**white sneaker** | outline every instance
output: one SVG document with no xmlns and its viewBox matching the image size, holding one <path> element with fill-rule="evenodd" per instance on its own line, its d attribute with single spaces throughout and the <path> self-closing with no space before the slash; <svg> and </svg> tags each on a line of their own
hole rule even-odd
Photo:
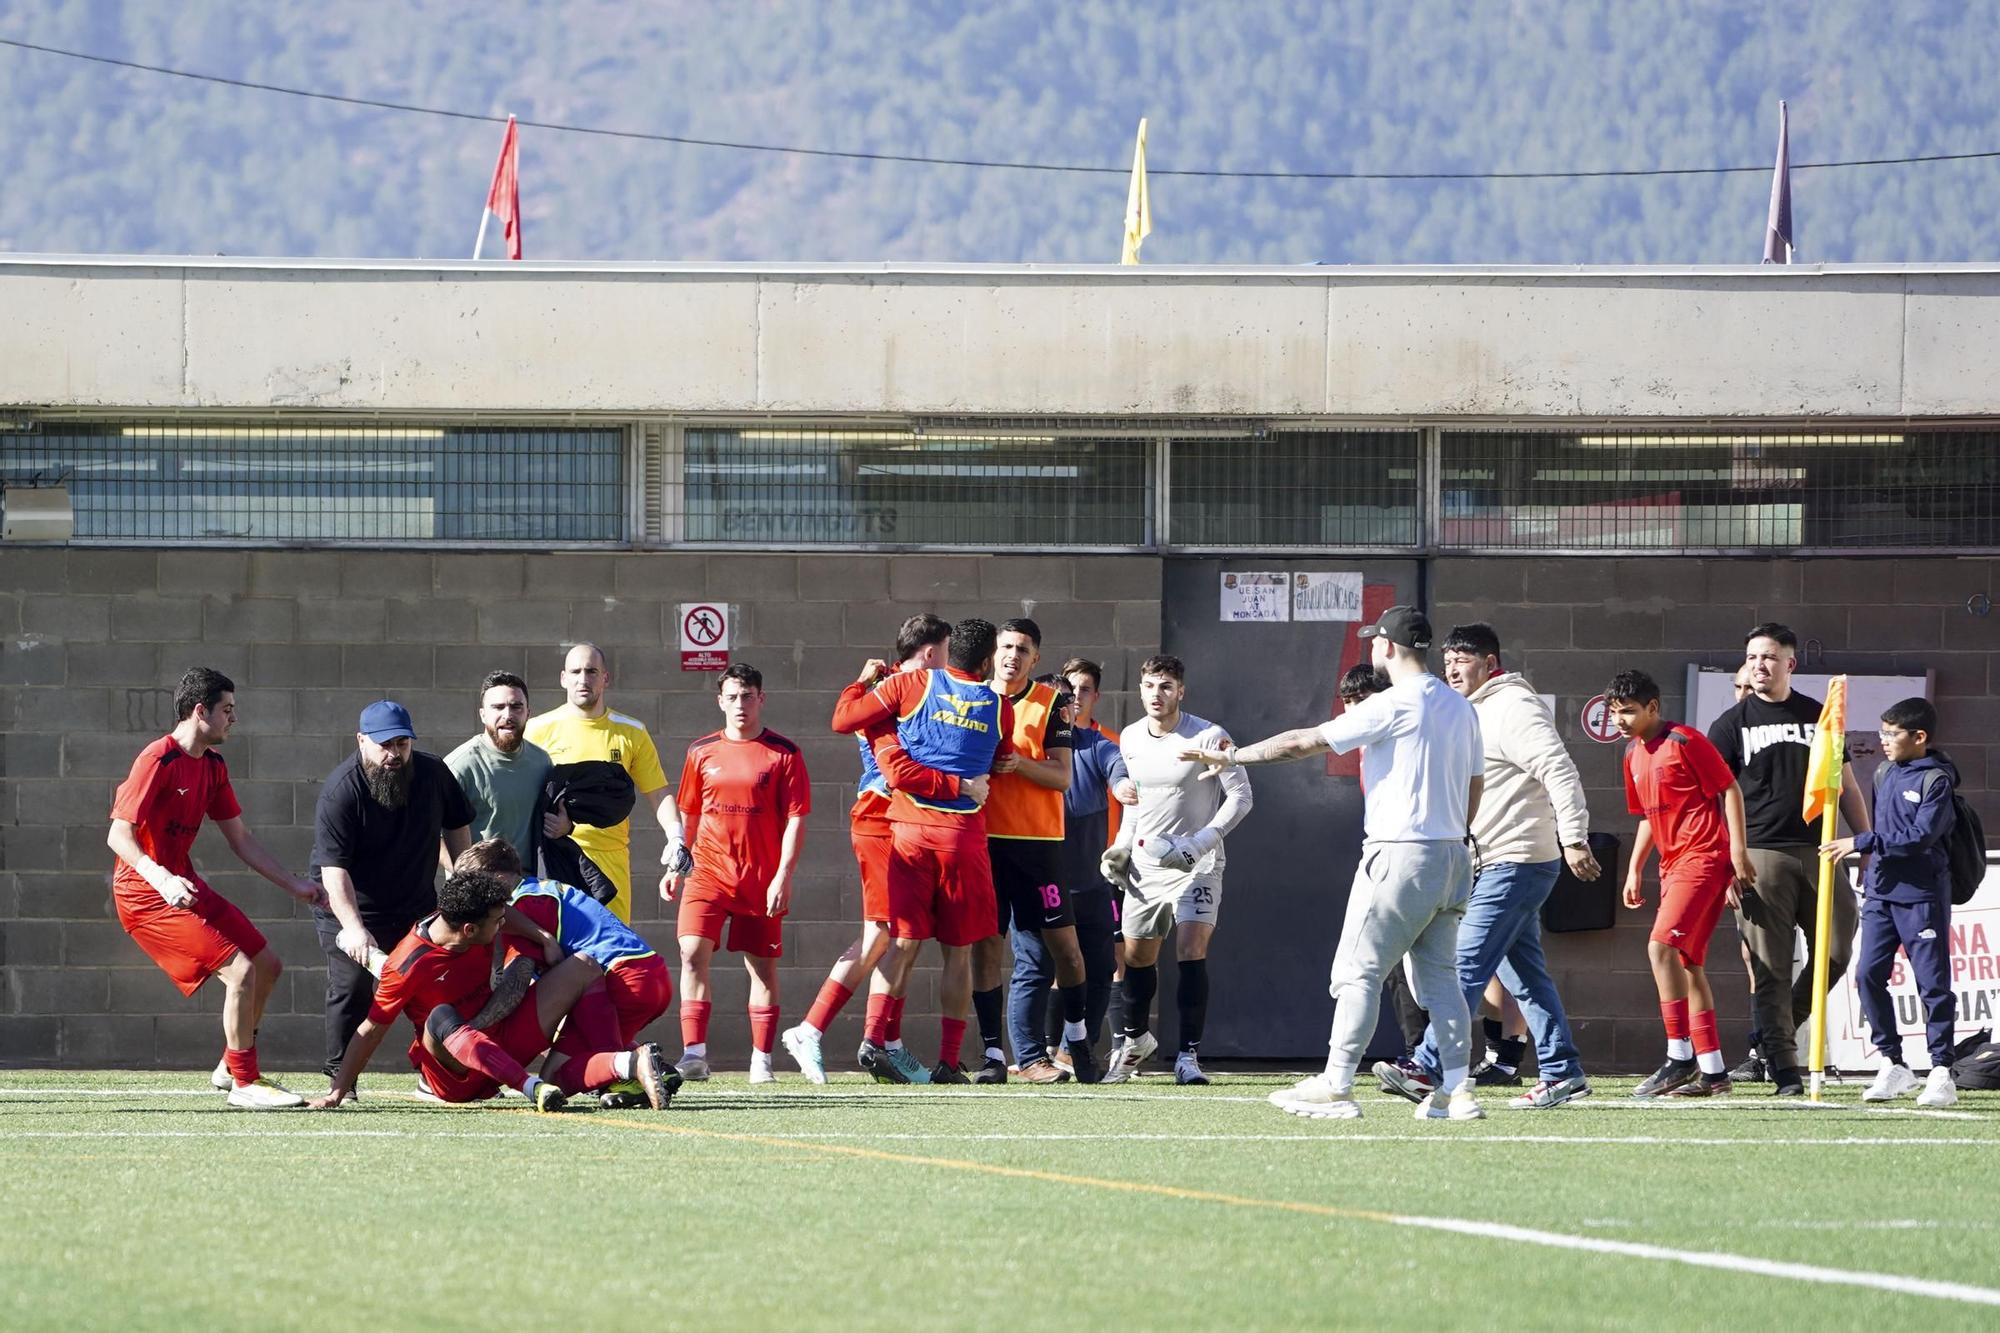
<svg viewBox="0 0 2000 1333">
<path fill-rule="evenodd" d="M 1863 1102 L 1888 1102 L 1909 1094 L 1920 1085 L 1915 1075 L 1903 1064 L 1890 1064 L 1883 1067 L 1862 1095 Z"/>
<path fill-rule="evenodd" d="M 1916 1105 L 1927 1108 L 1941 1108 L 1955 1105 L 1958 1098 L 1950 1067 L 1937 1066 L 1932 1068 L 1926 1079 L 1923 1090 L 1916 1099 Z"/>
<path fill-rule="evenodd" d="M 234 1079 L 227 1067 L 226 1060 L 219 1062 L 211 1074 L 211 1086 L 217 1090 L 228 1091 L 234 1088 Z"/>
<path fill-rule="evenodd" d="M 1362 1115 L 1361 1107 L 1353 1098 L 1351 1089 L 1336 1089 L 1324 1073 L 1303 1079 L 1291 1087 L 1271 1093 L 1268 1099 L 1272 1105 L 1290 1114 L 1308 1118 L 1339 1119 L 1359 1119 Z"/>
<path fill-rule="evenodd" d="M 675 1067 L 685 1081 L 707 1081 L 711 1075 L 710 1065 L 703 1056 L 684 1055 Z"/>
<path fill-rule="evenodd" d="M 810 1084 L 823 1085 L 828 1082 L 823 1061 L 821 1034 L 808 1024 L 802 1023 L 784 1031 L 780 1036 L 783 1044 Z"/>
<path fill-rule="evenodd" d="M 1120 1036 L 1115 1043 L 1100 1083 L 1123 1083 L 1131 1080 L 1137 1072 L 1139 1063 L 1157 1051 L 1157 1039 L 1148 1031 L 1135 1039 Z"/>
<path fill-rule="evenodd" d="M 1474 1121 L 1486 1118 L 1486 1113 L 1477 1101 L 1472 1084 L 1469 1080 L 1448 1095 L 1440 1089 L 1427 1095 L 1416 1108 L 1414 1118 L 1420 1120 L 1448 1119 L 1454 1121 Z"/>
<path fill-rule="evenodd" d="M 296 1109 L 305 1106 L 304 1099 L 286 1090 L 268 1078 L 259 1078 L 256 1082 L 238 1087 L 232 1086 L 227 1098 L 227 1105 L 238 1109 L 263 1110 Z"/>
<path fill-rule="evenodd" d="M 778 1082 L 775 1071 L 768 1067 L 753 1067 L 749 1072 L 747 1081 L 750 1085 L 773 1084 Z"/>
</svg>

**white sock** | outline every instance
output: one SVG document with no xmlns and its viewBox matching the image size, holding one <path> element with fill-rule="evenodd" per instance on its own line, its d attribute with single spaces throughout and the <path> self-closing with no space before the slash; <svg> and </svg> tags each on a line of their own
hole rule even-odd
<svg viewBox="0 0 2000 1333">
<path fill-rule="evenodd" d="M 1699 1053 L 1696 1057 L 1700 1071 L 1705 1074 L 1722 1074 L 1725 1069 L 1724 1057 L 1719 1049 L 1711 1051 Z"/>
<path fill-rule="evenodd" d="M 1064 1022 L 1063 1037 L 1065 1043 L 1083 1041 L 1087 1039 L 1087 1030 L 1083 1021 Z"/>
<path fill-rule="evenodd" d="M 686 1045 L 684 1049 L 684 1057 L 689 1058 L 705 1059 L 706 1053 L 706 1042 L 701 1042 Z"/>
<path fill-rule="evenodd" d="M 1667 1052 L 1669 1060 L 1684 1061 L 1693 1058 L 1693 1050 L 1690 1039 L 1686 1038 L 1670 1039 L 1667 1044 Z"/>
<path fill-rule="evenodd" d="M 752 1073 L 767 1073 L 772 1071 L 772 1053 L 752 1049 L 750 1067 Z"/>
<path fill-rule="evenodd" d="M 632 1051 L 625 1051 L 614 1057 L 614 1072 L 618 1080 L 630 1080 L 635 1076 L 637 1059 L 636 1053 Z"/>
<path fill-rule="evenodd" d="M 899 1037 L 887 1041 L 885 1049 L 890 1050 L 899 1050 L 904 1049 L 904 1041 Z"/>
<path fill-rule="evenodd" d="M 1448 1094 L 1452 1093 L 1465 1083 L 1469 1075 L 1469 1066 L 1461 1065 L 1444 1070 L 1440 1090 Z"/>
<path fill-rule="evenodd" d="M 995 1046 L 989 1046 L 985 1048 L 985 1058 L 989 1060 L 997 1060 L 1005 1064 L 1005 1052 L 1000 1048 Z"/>
</svg>

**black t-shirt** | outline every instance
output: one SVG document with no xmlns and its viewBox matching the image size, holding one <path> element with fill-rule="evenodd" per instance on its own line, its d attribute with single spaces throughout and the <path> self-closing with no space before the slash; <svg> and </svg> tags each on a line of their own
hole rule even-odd
<svg viewBox="0 0 2000 1333">
<path fill-rule="evenodd" d="M 1707 734 L 1738 778 L 1745 804 L 1747 844 L 1752 847 L 1816 845 L 1821 839 L 1803 817 L 1804 789 L 1810 750 L 1823 704 L 1794 690 L 1783 703 L 1771 703 L 1751 694 L 1716 719 Z"/>
<path fill-rule="evenodd" d="M 347 870 L 354 883 L 360 915 L 371 932 L 386 943 L 383 928 L 397 934 L 436 908 L 435 885 L 441 830 L 468 827 L 475 813 L 456 780 L 439 756 L 413 751 L 409 797 L 403 808 L 385 809 L 369 794 L 359 754 L 350 755 L 328 778 L 317 800 L 311 872 L 316 880 L 326 865 Z"/>
<path fill-rule="evenodd" d="M 1051 751 L 1057 749 L 1072 750 L 1075 744 L 1073 725 L 1064 718 L 1064 711 L 1072 701 L 1069 692 L 1058 689 L 1044 728 L 1044 748 Z M 1035 682 L 1031 681 L 1017 693 L 1008 697 L 1011 703 L 1019 705 L 1033 688 Z"/>
</svg>

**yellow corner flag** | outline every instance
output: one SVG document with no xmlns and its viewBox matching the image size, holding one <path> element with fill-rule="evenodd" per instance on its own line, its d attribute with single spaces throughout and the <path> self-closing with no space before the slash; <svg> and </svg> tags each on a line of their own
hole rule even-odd
<svg viewBox="0 0 2000 1333">
<path fill-rule="evenodd" d="M 1139 263 L 1139 249 L 1152 229 L 1145 159 L 1147 131 L 1147 121 L 1142 117 L 1138 127 L 1132 172 L 1125 216 L 1121 265 L 1135 265 Z"/>
<path fill-rule="evenodd" d="M 1804 798 L 1805 819 L 1822 821 L 1821 844 L 1835 841 L 1844 759 L 1847 676 L 1831 677 L 1809 752 Z M 1812 957 L 1813 983 L 1809 1050 L 1810 1100 L 1820 1101 L 1825 1066 L 1826 994 L 1830 984 L 1829 963 L 1833 894 L 1836 890 L 1836 866 L 1832 857 L 1821 856 Z"/>
<path fill-rule="evenodd" d="M 1847 677 L 1838 676 L 1831 678 L 1810 749 L 1804 795 L 1804 815 L 1807 821 L 1819 819 L 1830 804 L 1838 804 L 1844 755 Z"/>
</svg>

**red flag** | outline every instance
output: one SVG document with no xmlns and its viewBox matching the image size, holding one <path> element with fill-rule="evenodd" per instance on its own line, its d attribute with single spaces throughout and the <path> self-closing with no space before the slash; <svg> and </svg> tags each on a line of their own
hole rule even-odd
<svg viewBox="0 0 2000 1333">
<path fill-rule="evenodd" d="M 522 257 L 522 230 L 519 197 L 518 160 L 518 136 L 515 118 L 510 115 L 485 207 L 487 214 L 501 222 L 507 246 L 507 258 L 519 261 Z M 485 221 L 482 218 L 481 239 L 483 244 Z"/>
</svg>

